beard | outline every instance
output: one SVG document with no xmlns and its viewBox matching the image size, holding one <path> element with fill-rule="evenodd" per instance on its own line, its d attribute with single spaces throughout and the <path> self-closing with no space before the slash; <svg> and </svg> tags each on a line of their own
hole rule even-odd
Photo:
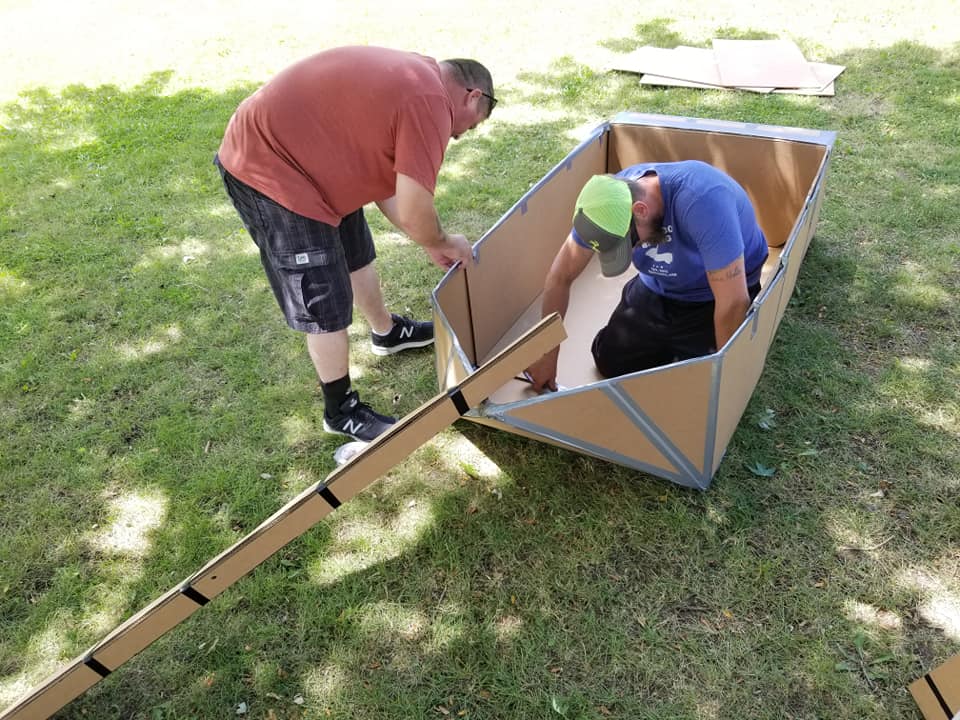
<svg viewBox="0 0 960 720">
<path fill-rule="evenodd" d="M 642 224 L 638 222 L 635 222 L 637 236 L 640 242 L 645 244 L 656 245 L 666 241 L 666 233 L 663 227 L 663 215 L 662 213 L 655 217 L 652 217 Z"/>
</svg>

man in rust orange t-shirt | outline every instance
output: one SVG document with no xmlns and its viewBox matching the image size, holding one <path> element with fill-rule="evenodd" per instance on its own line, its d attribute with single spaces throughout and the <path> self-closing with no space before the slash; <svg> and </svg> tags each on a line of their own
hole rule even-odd
<svg viewBox="0 0 960 720">
<path fill-rule="evenodd" d="M 241 103 L 228 125 L 216 160 L 230 198 L 260 251 L 262 264 L 290 328 L 306 333 L 307 347 L 324 391 L 324 429 L 369 441 L 390 427 L 396 419 L 375 412 L 350 388 L 348 329 L 354 301 L 370 323 L 373 352 L 384 355 L 433 343 L 433 325 L 389 313 L 384 304 L 374 263 L 375 249 L 362 207 L 373 201 L 393 224 L 421 246 L 441 269 L 472 262 L 471 248 L 465 236 L 444 232 L 432 199 L 447 143 L 487 119 L 496 102 L 490 72 L 476 61 L 461 59 L 438 61 L 412 53 L 373 47 L 342 47 L 321 52 L 287 68 Z"/>
</svg>

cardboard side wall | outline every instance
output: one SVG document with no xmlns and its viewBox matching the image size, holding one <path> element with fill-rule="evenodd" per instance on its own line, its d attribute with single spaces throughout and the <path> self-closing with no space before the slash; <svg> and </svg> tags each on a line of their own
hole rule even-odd
<svg viewBox="0 0 960 720">
<path fill-rule="evenodd" d="M 605 171 L 607 133 L 602 133 L 571 156 L 538 186 L 525 196 L 501 222 L 477 246 L 478 263 L 468 271 L 467 280 L 472 317 L 476 359 L 485 358 L 506 332 L 542 292 L 543 280 L 558 249 L 569 233 L 574 201 L 582 186 L 591 175 Z"/>
<path fill-rule="evenodd" d="M 466 281 L 466 272 L 459 271 L 448 274 L 433 295 L 435 338 L 435 356 L 437 377 L 440 389 L 450 387 L 458 384 L 470 373 L 465 364 L 475 367 L 479 364 L 474 349 L 472 323 Z"/>
<path fill-rule="evenodd" d="M 826 149 L 821 145 L 766 138 L 650 126 L 626 125 L 613 125 L 611 131 L 609 173 L 639 162 L 667 162 L 683 160 L 700 160 L 716 166 L 736 179 L 746 190 L 757 213 L 758 221 L 771 247 L 777 247 L 786 243 L 819 171 Z"/>
</svg>

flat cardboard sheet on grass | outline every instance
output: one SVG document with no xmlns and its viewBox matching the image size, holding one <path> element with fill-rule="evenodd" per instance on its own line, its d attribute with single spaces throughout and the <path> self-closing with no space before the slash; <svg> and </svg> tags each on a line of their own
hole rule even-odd
<svg viewBox="0 0 960 720">
<path fill-rule="evenodd" d="M 831 97 L 835 95 L 835 80 L 843 71 L 846 67 L 833 64 L 814 62 L 810 62 L 809 66 L 818 80 L 818 86 L 806 88 L 771 88 L 739 87 L 735 89 L 761 93 L 791 94 L 802 95 L 825 96 Z M 663 86 L 670 86 L 709 89 L 725 89 L 724 85 L 717 83 L 703 83 L 651 74 L 645 72 L 640 79 L 641 84 Z"/>
<path fill-rule="evenodd" d="M 818 81 L 798 47 L 791 41 L 782 39 L 772 40 L 739 40 L 713 39 L 713 49 L 723 85 L 737 87 L 766 87 L 803 88 L 817 86 Z"/>
<path fill-rule="evenodd" d="M 806 61 L 794 43 L 784 40 L 755 41 L 739 40 L 714 40 L 714 48 L 700 48 L 680 46 L 671 49 L 645 46 L 617 59 L 610 65 L 610 69 L 641 74 L 641 84 L 709 89 L 736 89 L 750 92 L 823 96 L 833 96 L 835 92 L 835 80 L 844 70 L 845 66 Z"/>
</svg>

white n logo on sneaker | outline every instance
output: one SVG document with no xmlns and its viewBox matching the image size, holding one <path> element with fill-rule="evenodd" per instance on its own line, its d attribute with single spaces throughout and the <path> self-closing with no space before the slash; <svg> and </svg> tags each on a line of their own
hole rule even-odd
<svg viewBox="0 0 960 720">
<path fill-rule="evenodd" d="M 400 329 L 400 339 L 412 337 L 413 331 L 414 329 L 412 325 L 410 326 L 405 326 Z"/>
<path fill-rule="evenodd" d="M 352 420 L 347 420 L 344 424 L 343 431 L 348 434 L 356 434 L 364 427 L 365 423 Z"/>
</svg>

